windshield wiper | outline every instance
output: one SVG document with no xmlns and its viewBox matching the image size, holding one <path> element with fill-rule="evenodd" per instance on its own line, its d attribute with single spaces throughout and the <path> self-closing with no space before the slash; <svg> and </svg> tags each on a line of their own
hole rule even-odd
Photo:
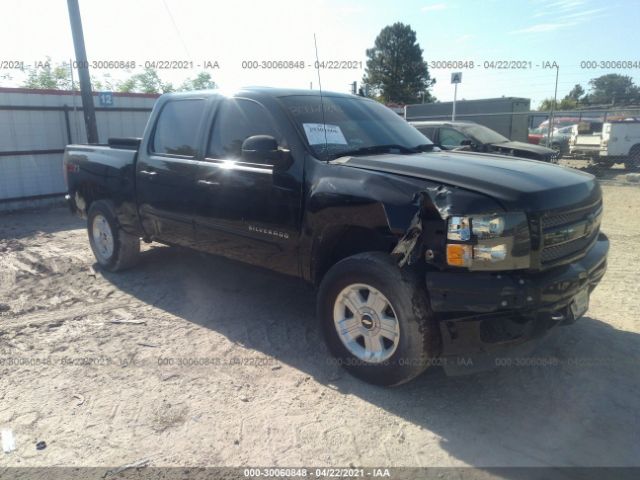
<svg viewBox="0 0 640 480">
<path fill-rule="evenodd" d="M 434 149 L 432 144 L 422 144 L 415 147 L 408 147 L 397 144 L 385 144 L 383 145 L 377 145 L 362 147 L 356 149 L 339 152 L 331 155 L 332 159 L 348 156 L 352 156 L 372 154 L 378 154 L 389 153 L 395 150 L 402 154 L 410 154 L 423 152 Z"/>
</svg>

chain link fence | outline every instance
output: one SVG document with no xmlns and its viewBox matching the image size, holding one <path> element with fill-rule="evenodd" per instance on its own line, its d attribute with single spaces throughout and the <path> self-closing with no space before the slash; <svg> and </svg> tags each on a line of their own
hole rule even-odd
<svg viewBox="0 0 640 480">
<path fill-rule="evenodd" d="M 573 168 L 587 171 L 602 179 L 619 179 L 620 175 L 628 173 L 636 173 L 640 171 L 640 107 L 633 108 L 600 109 L 573 111 L 558 111 L 553 113 L 533 112 L 530 117 L 529 142 L 556 149 L 560 154 L 560 163 Z"/>
</svg>

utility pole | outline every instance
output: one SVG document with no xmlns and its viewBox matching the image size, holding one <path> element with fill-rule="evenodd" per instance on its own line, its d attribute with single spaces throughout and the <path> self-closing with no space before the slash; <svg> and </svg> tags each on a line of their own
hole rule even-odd
<svg viewBox="0 0 640 480">
<path fill-rule="evenodd" d="M 78 0 L 67 0 L 70 21 L 73 39 L 80 86 L 82 103 L 88 143 L 95 144 L 99 144 L 94 104 L 86 52 L 85 48 L 83 32 Z"/>
<path fill-rule="evenodd" d="M 554 111 L 556 107 L 557 103 L 557 90 L 558 86 L 559 66 L 556 66 L 556 76 L 555 85 L 554 100 L 550 114 L 549 121 L 547 139 L 547 148 L 551 148 L 552 143 L 551 142 L 552 135 L 551 133 L 553 129 Z"/>
</svg>

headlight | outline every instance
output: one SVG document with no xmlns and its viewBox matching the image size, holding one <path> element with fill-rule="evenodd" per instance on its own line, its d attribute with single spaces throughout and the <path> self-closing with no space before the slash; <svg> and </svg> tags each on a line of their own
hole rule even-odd
<svg viewBox="0 0 640 480">
<path fill-rule="evenodd" d="M 460 267 L 466 267 L 472 270 L 504 270 L 528 268 L 530 264 L 530 241 L 528 224 L 526 215 L 522 212 L 463 216 L 449 216 L 447 227 L 447 245 L 446 252 L 447 264 Z"/>
<path fill-rule="evenodd" d="M 449 218 L 448 224 L 448 228 L 447 239 L 452 240 L 466 241 L 470 240 L 471 236 L 471 225 L 469 217 L 455 216 Z"/>
<path fill-rule="evenodd" d="M 500 237 L 503 234 L 505 226 L 505 221 L 503 217 L 495 216 L 475 216 L 472 221 L 473 223 L 473 234 L 477 236 L 479 239 Z"/>
<path fill-rule="evenodd" d="M 497 262 L 501 262 L 505 260 L 507 256 L 507 249 L 505 244 L 501 244 L 493 246 L 475 245 L 473 248 L 473 256 L 477 261 L 494 263 Z"/>
</svg>

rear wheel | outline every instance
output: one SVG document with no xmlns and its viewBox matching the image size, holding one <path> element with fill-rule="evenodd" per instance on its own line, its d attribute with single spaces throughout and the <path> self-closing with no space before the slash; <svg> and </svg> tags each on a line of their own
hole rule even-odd
<svg viewBox="0 0 640 480">
<path fill-rule="evenodd" d="M 625 161 L 625 165 L 626 169 L 632 171 L 636 171 L 640 170 L 640 145 L 634 145 L 630 150 L 629 155 Z"/>
<path fill-rule="evenodd" d="M 99 200 L 92 203 L 88 213 L 88 234 L 91 248 L 97 261 L 102 268 L 111 271 L 119 271 L 132 267 L 137 261 L 140 248 L 140 238 L 123 231 L 117 220 L 112 203 L 106 200 Z"/>
<path fill-rule="evenodd" d="M 356 377 L 377 385 L 391 386 L 404 383 L 414 378 L 427 368 L 431 359 L 439 353 L 440 338 L 436 323 L 430 309 L 425 288 L 417 275 L 408 268 L 400 269 L 395 261 L 388 254 L 373 252 L 356 255 L 343 260 L 330 269 L 321 283 L 318 299 L 318 314 L 329 349 L 338 362 Z"/>
</svg>

